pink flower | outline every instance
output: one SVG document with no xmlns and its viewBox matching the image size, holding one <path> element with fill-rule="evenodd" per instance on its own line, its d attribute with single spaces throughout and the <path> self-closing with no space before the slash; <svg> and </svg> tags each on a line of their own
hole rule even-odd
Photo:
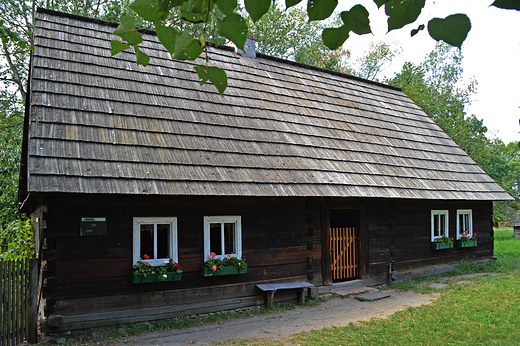
<svg viewBox="0 0 520 346">
<path fill-rule="evenodd" d="M 232 257 L 230 256 L 232 255 L 228 254 L 226 255 L 228 259 Z"/>
<path fill-rule="evenodd" d="M 213 271 L 215 272 L 217 269 L 216 265 L 213 265 L 212 268 Z"/>
<path fill-rule="evenodd" d="M 214 259 L 215 259 L 216 255 L 214 252 L 211 252 L 210 255 L 211 258 Z"/>
</svg>

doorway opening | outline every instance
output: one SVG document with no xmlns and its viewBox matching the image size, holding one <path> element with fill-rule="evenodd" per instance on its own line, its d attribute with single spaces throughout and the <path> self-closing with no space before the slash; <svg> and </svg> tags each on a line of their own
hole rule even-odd
<svg viewBox="0 0 520 346">
<path fill-rule="evenodd" d="M 359 235 L 360 213 L 359 209 L 330 209 L 330 237 L 331 259 L 331 270 L 333 281 L 336 282 L 351 280 L 359 278 L 359 255 L 360 251 L 359 242 Z"/>
</svg>

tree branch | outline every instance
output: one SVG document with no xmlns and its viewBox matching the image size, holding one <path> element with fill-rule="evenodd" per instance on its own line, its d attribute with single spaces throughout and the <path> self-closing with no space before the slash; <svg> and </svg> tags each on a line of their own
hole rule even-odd
<svg viewBox="0 0 520 346">
<path fill-rule="evenodd" d="M 10 53 L 7 46 L 7 42 L 2 42 L 2 44 L 6 59 L 10 68 L 14 80 L 21 94 L 23 100 L 25 103 L 26 96 L 26 92 L 23 86 L 23 84 L 19 73 L 11 58 L 11 54 Z"/>
</svg>

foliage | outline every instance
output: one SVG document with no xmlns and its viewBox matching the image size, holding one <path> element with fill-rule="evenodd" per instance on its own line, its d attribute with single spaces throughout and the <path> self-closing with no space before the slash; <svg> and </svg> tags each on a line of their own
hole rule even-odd
<svg viewBox="0 0 520 346">
<path fill-rule="evenodd" d="M 370 80 L 379 81 L 380 75 L 384 69 L 390 65 L 392 61 L 402 50 L 401 46 L 394 47 L 383 41 L 378 42 L 372 42 L 369 48 L 361 57 L 356 60 L 359 67 L 353 74 L 359 77 Z"/>
<path fill-rule="evenodd" d="M 19 220 L 12 221 L 6 228 L 1 230 L 1 244 L 7 243 L 7 250 L 0 253 L 0 258 L 11 259 L 31 258 L 34 251 L 34 246 L 32 241 L 33 237 L 33 231 L 31 219 L 24 220 L 18 219 Z"/>
<path fill-rule="evenodd" d="M 163 266 L 154 266 L 153 264 L 146 261 L 137 261 L 137 263 L 132 266 L 135 274 L 145 277 L 148 275 L 158 274 L 159 280 L 165 280 L 167 276 L 166 275 L 167 272 L 183 273 L 179 264 L 173 261 L 173 259 L 169 259 L 169 261 Z M 148 255 L 144 254 L 142 259 L 149 259 Z"/>
<path fill-rule="evenodd" d="M 222 258 L 216 257 L 216 253 L 212 252 L 211 251 L 209 259 L 205 261 L 204 266 L 205 266 L 213 270 L 213 272 L 218 271 L 227 266 L 233 266 L 239 268 L 244 268 L 247 266 L 245 262 L 234 255 L 228 254 Z"/>
<path fill-rule="evenodd" d="M 142 20 L 148 23 L 145 27 L 155 29 L 161 43 L 172 55 L 175 59 L 194 60 L 202 54 L 203 50 L 207 50 L 206 41 L 213 35 L 224 37 L 235 43 L 239 49 L 243 49 L 251 25 L 239 12 L 238 0 L 135 0 L 129 5 Z M 353 32 L 359 35 L 371 33 L 369 14 L 365 6 L 357 4 L 347 11 L 341 12 L 335 26 L 324 28 L 321 35 L 324 44 L 331 49 L 338 49 Z M 431 37 L 438 41 L 443 41 L 460 48 L 471 28 L 471 23 L 466 14 L 454 14 L 443 18 L 434 18 L 428 21 L 427 29 Z M 384 7 L 388 20 L 388 31 L 398 29 L 416 21 L 425 5 L 425 0 L 373 0 L 378 8 Z M 112 50 L 112 56 L 127 48 L 133 47 L 139 65 L 148 65 L 149 57 L 138 47 L 142 41 L 141 30 L 134 22 L 132 16 L 123 16 L 121 20 L 121 24 L 114 32 L 123 42 L 112 44 L 120 48 Z M 307 1 L 307 15 L 310 21 L 323 21 L 332 16 L 338 4 L 336 0 Z M 206 68 L 195 67 L 203 85 L 208 79 L 217 89 L 222 96 L 228 81 L 225 72 L 216 72 L 217 67 L 209 67 L 209 61 L 206 53 Z M 275 8 L 270 14 L 272 0 L 244 0 L 245 9 L 251 21 L 256 24 L 264 15 L 278 15 Z M 179 26 L 179 20 L 195 24 L 203 23 L 195 33 Z M 504 4 L 504 0 L 497 0 L 492 6 L 500 8 L 511 8 L 510 4 Z M 301 2 L 301 0 L 286 0 L 287 9 Z M 426 27 L 422 23 L 410 32 L 412 36 Z M 208 73 L 209 68 L 214 68 L 214 73 Z M 297 36 L 301 39 L 306 36 Z"/>
<path fill-rule="evenodd" d="M 457 239 L 461 242 L 465 242 L 477 240 L 477 234 L 475 231 L 471 237 L 469 235 L 469 231 L 465 230 L 463 230 L 459 239 Z"/>
<path fill-rule="evenodd" d="M 492 178 L 514 198 L 515 202 L 494 202 L 494 213 L 493 217 L 495 224 L 500 221 L 508 221 L 520 208 L 520 197 L 519 193 L 520 181 L 520 149 L 516 143 L 504 144 L 501 140 L 489 138 L 488 129 L 483 125 L 483 121 L 478 119 L 473 115 L 466 114 L 465 108 L 469 105 L 477 87 L 477 82 L 472 80 L 465 84 L 461 82 L 463 71 L 462 65 L 463 57 L 461 51 L 442 43 L 438 43 L 433 51 L 427 55 L 424 62 L 418 65 L 408 62 L 404 64 L 401 71 L 392 78 L 387 80 L 389 84 L 400 87 L 421 108 Z"/>
<path fill-rule="evenodd" d="M 435 240 L 436 243 L 451 244 L 453 243 L 453 239 L 446 236 L 441 236 L 443 237 L 437 238 Z"/>
</svg>

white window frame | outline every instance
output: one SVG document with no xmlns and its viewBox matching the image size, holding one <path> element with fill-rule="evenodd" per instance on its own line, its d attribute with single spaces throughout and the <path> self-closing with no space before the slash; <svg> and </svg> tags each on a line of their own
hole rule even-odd
<svg viewBox="0 0 520 346">
<path fill-rule="evenodd" d="M 461 238 L 462 234 L 461 235 L 460 215 L 463 214 L 469 214 L 468 222 L 469 224 L 468 231 L 468 235 L 471 239 L 473 236 L 473 228 L 472 213 L 472 209 L 459 209 L 461 210 L 457 210 L 457 240 Z"/>
<path fill-rule="evenodd" d="M 449 211 L 447 210 L 431 210 L 431 242 L 434 242 L 436 239 L 441 238 L 444 236 L 448 237 L 449 235 Z M 440 216 L 441 215 L 445 215 L 445 230 L 444 234 L 439 236 L 435 236 L 435 232 L 434 225 L 435 225 L 434 221 L 434 217 L 436 216 Z"/>
<path fill-rule="evenodd" d="M 177 217 L 133 217 L 133 262 L 134 264 L 145 259 L 140 258 L 140 241 L 141 239 L 140 224 L 154 224 L 154 254 L 157 255 L 157 224 L 170 224 L 170 251 L 171 257 L 156 259 L 158 258 L 150 258 L 145 260 L 155 266 L 165 265 L 172 257 L 174 262 L 178 262 L 177 224 Z"/>
<path fill-rule="evenodd" d="M 232 216 L 204 216 L 204 260 L 210 259 L 210 224 L 213 223 L 235 223 L 235 249 L 236 253 L 235 254 L 240 260 L 242 257 L 242 246 L 241 223 L 241 216 L 236 215 Z M 217 255 L 216 258 L 225 258 L 225 254 L 221 255 Z M 224 240 L 222 239 L 221 243 L 224 247 Z M 222 236 L 223 238 L 223 231 Z"/>
</svg>

